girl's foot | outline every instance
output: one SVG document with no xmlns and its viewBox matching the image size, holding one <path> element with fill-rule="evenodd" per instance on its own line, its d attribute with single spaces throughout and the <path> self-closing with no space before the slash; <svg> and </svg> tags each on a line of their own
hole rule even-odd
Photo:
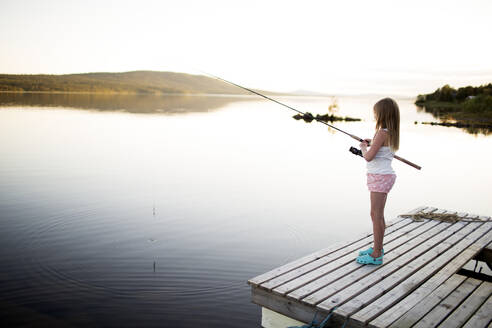
<svg viewBox="0 0 492 328">
<path fill-rule="evenodd" d="M 365 250 L 359 251 L 359 256 L 365 255 L 369 255 L 373 253 L 373 249 L 374 248 L 370 247 L 369 248 Z M 384 254 L 384 250 L 383 248 L 381 252 L 382 254 L 383 256 Z"/>
<path fill-rule="evenodd" d="M 377 258 L 382 257 L 383 253 L 382 255 L 382 251 L 378 251 L 374 250 L 373 251 L 371 254 L 367 254 L 374 258 Z"/>
<path fill-rule="evenodd" d="M 383 262 L 383 258 L 382 254 L 380 257 L 375 258 L 370 255 L 366 254 L 367 255 L 364 255 L 357 257 L 356 262 L 362 264 L 381 265 Z"/>
</svg>

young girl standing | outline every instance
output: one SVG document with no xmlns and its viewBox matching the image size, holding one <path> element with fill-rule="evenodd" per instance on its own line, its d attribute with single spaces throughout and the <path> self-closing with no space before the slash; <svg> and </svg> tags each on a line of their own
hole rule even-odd
<svg viewBox="0 0 492 328">
<path fill-rule="evenodd" d="M 373 108 L 376 121 L 376 131 L 373 140 L 367 139 L 360 144 L 363 156 L 367 162 L 367 185 L 370 192 L 371 211 L 370 211 L 373 227 L 374 246 L 368 249 L 360 252 L 356 262 L 363 264 L 368 264 L 379 265 L 383 263 L 384 250 L 383 249 L 383 239 L 385 230 L 384 209 L 388 193 L 391 189 L 396 179 L 396 175 L 391 166 L 391 164 L 394 154 L 399 148 L 399 128 L 400 118 L 398 105 L 392 98 L 384 98 L 376 103 Z M 370 145 L 370 149 L 366 148 Z"/>
</svg>

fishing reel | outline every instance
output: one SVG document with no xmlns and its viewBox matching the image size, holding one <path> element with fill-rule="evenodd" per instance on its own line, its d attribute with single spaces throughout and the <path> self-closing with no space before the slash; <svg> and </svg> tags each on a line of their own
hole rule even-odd
<svg viewBox="0 0 492 328">
<path fill-rule="evenodd" d="M 354 147 L 350 147 L 349 151 L 355 155 L 363 157 L 362 151 L 361 150 Z"/>
</svg>

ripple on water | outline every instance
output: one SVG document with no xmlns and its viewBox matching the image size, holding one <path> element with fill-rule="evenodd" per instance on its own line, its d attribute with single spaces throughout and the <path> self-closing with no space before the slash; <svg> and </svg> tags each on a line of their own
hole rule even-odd
<svg viewBox="0 0 492 328">
<path fill-rule="evenodd" d="M 238 259 L 241 265 L 225 264 L 223 254 L 211 251 L 203 252 L 194 252 L 193 246 L 184 252 L 176 250 L 181 246 L 172 245 L 177 239 L 188 240 L 205 232 L 182 229 L 168 242 L 165 231 L 154 230 L 156 225 L 122 235 L 122 230 L 134 224 L 127 216 L 118 221 L 106 213 L 104 209 L 95 207 L 76 210 L 62 210 L 26 224 L 19 229 L 18 234 L 25 236 L 17 253 L 22 257 L 22 267 L 16 269 L 26 271 L 21 283 L 12 285 L 5 300 L 27 305 L 40 304 L 47 301 L 60 303 L 86 299 L 136 299 L 145 304 L 161 304 L 191 300 L 209 302 L 214 299 L 236 299 L 238 294 L 247 293 L 243 268 L 244 260 Z M 149 235 L 156 236 L 153 243 L 148 243 Z M 1 270 L 12 273 L 12 268 Z M 209 227 L 202 230 L 215 229 Z"/>
</svg>

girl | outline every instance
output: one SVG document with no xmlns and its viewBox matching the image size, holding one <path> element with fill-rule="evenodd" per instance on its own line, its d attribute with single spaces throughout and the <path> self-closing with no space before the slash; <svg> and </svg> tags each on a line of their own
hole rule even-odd
<svg viewBox="0 0 492 328">
<path fill-rule="evenodd" d="M 385 230 L 384 209 L 388 193 L 391 189 L 395 181 L 396 177 L 391 165 L 394 154 L 399 149 L 399 126 L 400 120 L 398 104 L 392 98 L 384 98 L 376 103 L 373 109 L 376 122 L 376 132 L 373 139 L 366 139 L 360 145 L 363 156 L 367 162 L 367 185 L 370 192 L 371 210 L 370 212 L 373 226 L 374 246 L 364 251 L 360 251 L 356 261 L 362 264 L 370 264 L 379 265 L 383 263 L 384 250 L 383 249 L 383 239 Z M 367 148 L 371 142 L 369 150 Z"/>
</svg>

